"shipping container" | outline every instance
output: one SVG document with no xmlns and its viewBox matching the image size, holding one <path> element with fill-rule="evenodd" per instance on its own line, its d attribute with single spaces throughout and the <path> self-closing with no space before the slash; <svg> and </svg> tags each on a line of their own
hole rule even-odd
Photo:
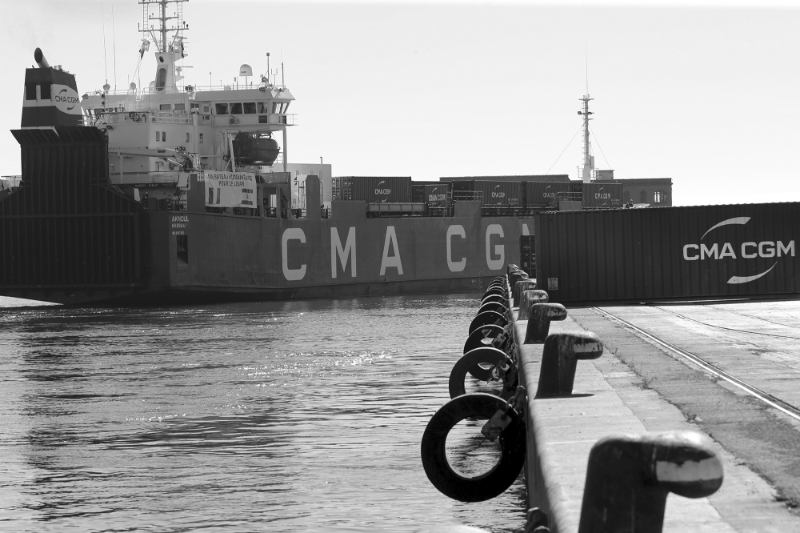
<svg viewBox="0 0 800 533">
<path fill-rule="evenodd" d="M 525 182 L 525 195 L 527 207 L 549 206 L 555 206 L 558 193 L 567 193 L 571 191 L 571 183 L 553 183 Z"/>
<path fill-rule="evenodd" d="M 376 202 L 411 202 L 411 177 L 383 177 L 361 176 L 333 177 L 334 196 L 336 200 Z"/>
<path fill-rule="evenodd" d="M 475 180 L 473 186 L 475 191 L 482 193 L 483 202 L 482 206 L 523 207 L 522 182 L 490 181 Z"/>
<path fill-rule="evenodd" d="M 618 208 L 622 206 L 622 191 L 623 187 L 621 183 L 605 181 L 599 182 L 596 181 L 582 184 L 583 200 L 583 207 L 587 209 L 606 208 Z"/>
<path fill-rule="evenodd" d="M 543 213 L 534 217 L 538 286 L 549 292 L 551 301 L 565 303 L 592 303 L 614 301 L 643 302 L 657 300 L 783 296 L 800 297 L 800 263 L 797 256 L 797 244 L 800 239 L 800 203 L 777 203 L 687 207 L 679 207 Z"/>
<path fill-rule="evenodd" d="M 535 238 L 533 235 L 524 235 L 520 237 L 520 268 L 528 274 L 530 279 L 536 279 L 536 272 Z"/>
<path fill-rule="evenodd" d="M 425 194 L 425 185 L 435 185 L 441 183 L 437 181 L 412 181 L 411 186 L 412 202 L 419 203 L 426 203 Z"/>
<path fill-rule="evenodd" d="M 424 191 L 424 200 L 429 206 L 438 207 L 443 207 L 448 204 L 449 188 L 448 184 L 444 182 L 433 185 L 426 185 Z"/>
</svg>

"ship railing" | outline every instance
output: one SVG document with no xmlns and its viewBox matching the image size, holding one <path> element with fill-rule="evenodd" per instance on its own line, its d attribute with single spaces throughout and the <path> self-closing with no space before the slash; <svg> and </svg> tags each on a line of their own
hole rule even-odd
<svg viewBox="0 0 800 533">
<path fill-rule="evenodd" d="M 556 196 L 556 202 L 565 201 L 573 201 L 582 202 L 583 198 L 582 192 L 558 192 Z"/>
<path fill-rule="evenodd" d="M 96 112 L 94 116 L 84 116 L 84 125 L 91 126 L 99 126 L 104 123 L 111 125 L 126 123 L 149 123 L 180 124 L 189 125 L 193 123 L 192 115 L 185 111 L 162 111 L 146 110 L 138 111 L 116 110 L 114 111 Z M 198 124 L 209 124 L 211 121 L 211 115 L 198 114 Z"/>
<path fill-rule="evenodd" d="M 453 201 L 479 201 L 483 202 L 483 191 L 453 191 L 452 196 Z"/>
<path fill-rule="evenodd" d="M 367 217 L 391 217 L 411 215 L 414 216 L 423 216 L 425 213 L 425 204 L 412 202 L 367 202 Z"/>
<path fill-rule="evenodd" d="M 18 188 L 22 180 L 22 176 L 18 175 L 11 175 L 7 176 L 0 176 L 0 190 L 12 190 Z"/>
<path fill-rule="evenodd" d="M 246 126 L 269 125 L 281 125 L 292 126 L 297 125 L 296 114 L 264 113 L 266 114 L 238 114 L 212 115 L 211 117 L 213 126 L 243 125 Z"/>
<path fill-rule="evenodd" d="M 428 203 L 426 206 L 426 216 L 433 217 L 452 217 L 454 212 L 454 208 L 452 203 L 448 203 L 444 205 L 440 204 L 436 204 Z"/>
<path fill-rule="evenodd" d="M 517 205 L 502 205 L 498 206 L 481 206 L 481 216 L 488 217 L 499 217 L 512 216 L 517 217 L 529 215 L 530 213 L 529 209 L 525 207 Z"/>
</svg>

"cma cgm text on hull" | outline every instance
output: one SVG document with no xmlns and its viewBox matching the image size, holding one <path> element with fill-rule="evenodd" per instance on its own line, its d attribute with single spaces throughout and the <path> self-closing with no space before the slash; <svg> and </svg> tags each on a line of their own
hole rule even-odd
<svg viewBox="0 0 800 533">
<path fill-rule="evenodd" d="M 364 176 L 332 178 L 330 165 L 289 163 L 288 131 L 294 126 L 293 95 L 266 62 L 265 75 L 257 76 L 249 65 L 240 65 L 239 75 L 257 80 L 252 84 L 201 87 L 184 83 L 179 65 L 186 54 L 182 8 L 168 18 L 167 11 L 184 0 L 142 0 L 143 17 L 155 27 L 144 29 L 137 59 L 153 61 L 153 81 L 147 86 L 111 92 L 109 85 L 79 97 L 75 76 L 59 67 L 51 67 L 39 49 L 33 53 L 39 68 L 26 69 L 21 128 L 12 132 L 21 146 L 22 176 L 0 187 L 0 294 L 72 304 L 257 299 L 301 297 L 328 297 L 427 291 L 473 290 L 520 258 L 520 236 L 531 234 L 530 215 L 558 204 L 581 207 L 610 208 L 621 205 L 627 191 L 614 180 L 571 182 L 567 176 L 542 176 L 482 178 L 442 178 L 438 183 L 413 183 L 409 177 Z"/>
</svg>

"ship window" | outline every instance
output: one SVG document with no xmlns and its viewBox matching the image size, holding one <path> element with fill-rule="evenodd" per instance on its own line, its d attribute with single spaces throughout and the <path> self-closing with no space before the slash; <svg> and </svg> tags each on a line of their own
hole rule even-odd
<svg viewBox="0 0 800 533">
<path fill-rule="evenodd" d="M 197 103 L 191 103 L 190 106 L 191 109 L 198 109 L 199 111 L 199 104 Z"/>
<path fill-rule="evenodd" d="M 32 85 L 26 85 L 26 100 L 36 100 L 36 85 L 30 84 Z"/>
<path fill-rule="evenodd" d="M 272 109 L 272 113 L 277 113 L 278 111 L 278 102 L 273 102 Z"/>
<path fill-rule="evenodd" d="M 663 203 L 665 200 L 665 194 L 661 191 L 657 191 L 655 192 L 654 193 L 654 203 Z"/>
<path fill-rule="evenodd" d="M 288 103 L 285 103 L 283 111 L 285 114 L 288 110 L 288 108 L 290 104 L 290 102 L 286 102 Z"/>
<path fill-rule="evenodd" d="M 47 84 L 41 86 L 41 99 L 51 99 L 51 85 Z"/>
<path fill-rule="evenodd" d="M 203 144 L 203 139 L 204 135 L 203 133 L 199 133 L 199 143 Z"/>
<path fill-rule="evenodd" d="M 159 109 L 162 111 L 169 111 L 170 109 L 170 104 L 160 104 Z"/>
<path fill-rule="evenodd" d="M 156 133 L 156 141 L 159 142 L 160 142 L 161 138 L 160 137 L 160 132 L 158 131 L 154 132 Z"/>
<path fill-rule="evenodd" d="M 242 114 L 242 103 L 232 103 L 231 106 L 231 114 Z"/>
<path fill-rule="evenodd" d="M 261 114 L 268 113 L 268 105 L 263 102 L 259 102 L 258 105 L 258 113 Z"/>
<path fill-rule="evenodd" d="M 177 257 L 178 261 L 185 264 L 189 264 L 188 243 L 188 235 L 176 235 L 176 243 Z"/>
<path fill-rule="evenodd" d="M 246 102 L 248 103 L 244 103 L 244 113 L 247 114 L 255 114 L 256 112 L 256 104 L 252 102 Z"/>
<path fill-rule="evenodd" d="M 643 203 L 647 203 L 647 194 L 644 190 L 640 192 L 640 202 Z"/>
<path fill-rule="evenodd" d="M 166 77 L 167 73 L 164 67 L 158 69 L 156 80 L 156 89 L 161 92 L 164 88 L 166 83 Z"/>
<path fill-rule="evenodd" d="M 217 103 L 216 105 L 215 103 L 216 114 L 219 115 L 223 115 L 228 114 L 228 104 L 226 103 Z"/>
<path fill-rule="evenodd" d="M 186 135 L 186 139 L 185 142 L 190 142 L 190 133 L 188 132 L 186 132 L 185 137 Z"/>
<path fill-rule="evenodd" d="M 177 111 L 185 111 L 185 104 L 181 103 L 179 104 L 174 104 L 174 110 Z"/>
<path fill-rule="evenodd" d="M 162 142 L 166 142 L 166 132 L 164 131 L 162 131 Z"/>
</svg>

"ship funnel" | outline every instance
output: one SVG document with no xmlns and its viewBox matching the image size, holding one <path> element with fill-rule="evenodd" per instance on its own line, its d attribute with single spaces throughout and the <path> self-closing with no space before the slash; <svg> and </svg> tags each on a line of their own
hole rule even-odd
<svg viewBox="0 0 800 533">
<path fill-rule="evenodd" d="M 42 50 L 37 47 L 34 52 L 34 58 L 36 62 L 40 68 L 49 68 L 50 66 L 43 54 Z"/>
</svg>

